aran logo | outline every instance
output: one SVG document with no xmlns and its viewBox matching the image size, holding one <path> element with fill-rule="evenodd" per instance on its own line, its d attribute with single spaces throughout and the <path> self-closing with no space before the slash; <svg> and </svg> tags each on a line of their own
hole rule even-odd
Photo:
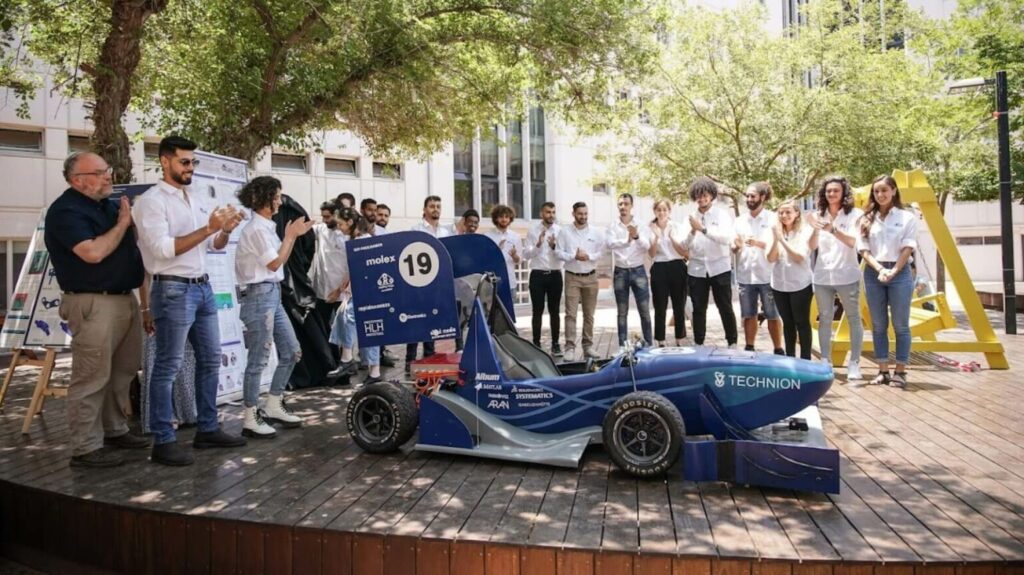
<svg viewBox="0 0 1024 575">
<path fill-rule="evenodd" d="M 510 407 L 509 401 L 505 400 L 497 400 L 491 399 L 486 407 L 489 409 L 509 409 Z"/>
<path fill-rule="evenodd" d="M 384 329 L 384 320 L 376 319 L 374 320 L 370 320 L 364 321 L 364 333 L 368 336 L 376 336 L 383 335 Z"/>
<path fill-rule="evenodd" d="M 397 261 L 397 256 L 391 255 L 383 255 L 373 258 L 367 259 L 365 265 L 369 267 L 370 266 L 382 265 L 384 264 L 393 263 Z"/>
</svg>

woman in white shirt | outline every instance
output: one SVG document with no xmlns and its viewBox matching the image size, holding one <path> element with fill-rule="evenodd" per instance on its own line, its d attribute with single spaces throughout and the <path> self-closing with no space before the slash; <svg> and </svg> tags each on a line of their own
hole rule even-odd
<svg viewBox="0 0 1024 575">
<path fill-rule="evenodd" d="M 913 252 L 917 246 L 917 218 L 912 212 L 903 208 L 897 184 L 891 176 L 881 176 L 873 182 L 865 214 L 861 219 L 857 248 L 865 262 L 864 283 L 872 324 L 872 333 L 875 357 L 879 367 L 879 374 L 872 380 L 872 384 L 887 384 L 903 389 L 906 385 L 906 365 L 909 360 L 911 337 L 909 322 L 914 283 L 909 264 Z M 889 342 L 888 333 L 890 314 L 895 338 L 895 371 L 889 375 Z"/>
<path fill-rule="evenodd" d="M 664 347 L 666 336 L 666 315 L 669 299 L 671 299 L 673 313 L 675 342 L 677 346 L 683 345 L 686 335 L 685 303 L 687 295 L 687 281 L 688 275 L 686 261 L 688 251 L 682 242 L 687 233 L 678 223 L 670 220 L 671 204 L 668 200 L 662 199 L 656 201 L 653 208 L 655 216 L 650 225 L 652 240 L 648 253 L 653 259 L 651 270 L 651 288 L 654 307 L 654 337 L 660 347 Z"/>
<path fill-rule="evenodd" d="M 801 212 L 794 200 L 786 200 L 777 209 L 777 223 L 773 229 L 774 240 L 767 257 L 768 261 L 775 264 L 772 271 L 771 285 L 774 299 L 782 320 L 786 355 L 795 357 L 797 338 L 800 344 L 800 358 L 811 360 L 811 340 L 810 307 L 813 294 L 809 242 L 816 231 L 812 226 L 802 224 Z"/>
<path fill-rule="evenodd" d="M 310 230 L 315 222 L 299 217 L 287 224 L 283 242 L 277 235 L 275 222 L 271 219 L 281 206 L 281 182 L 275 178 L 261 175 L 248 183 L 238 192 L 239 202 L 252 212 L 250 220 L 241 233 L 235 256 L 235 272 L 239 291 L 240 317 L 244 325 L 244 339 L 249 354 L 243 380 L 244 419 L 242 435 L 254 438 L 271 438 L 277 435 L 270 423 L 276 423 L 288 428 L 300 426 L 302 420 L 288 411 L 283 400 L 283 393 L 295 365 L 301 357 L 301 348 L 282 303 L 280 285 L 284 278 L 283 266 L 288 260 L 296 239 Z M 263 410 L 258 408 L 259 391 L 262 375 L 269 359 L 271 343 L 275 344 L 279 362 L 273 375 L 267 400 Z"/>
<path fill-rule="evenodd" d="M 822 358 L 831 364 L 832 323 L 836 296 L 840 299 L 850 331 L 851 354 L 847 366 L 848 380 L 858 380 L 862 378 L 859 365 L 863 339 L 863 325 L 860 314 L 860 287 L 861 275 L 855 247 L 858 234 L 858 222 L 864 212 L 854 206 L 854 197 L 848 181 L 842 177 L 830 177 L 823 182 L 817 194 L 817 214 L 808 219 L 816 231 L 810 242 L 810 250 L 818 250 L 814 268 L 813 280 L 815 296 L 819 311 L 818 339 Z"/>
</svg>

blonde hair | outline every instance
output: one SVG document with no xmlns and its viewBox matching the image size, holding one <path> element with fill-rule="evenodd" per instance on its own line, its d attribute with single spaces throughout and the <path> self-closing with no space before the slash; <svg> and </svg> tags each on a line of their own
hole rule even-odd
<svg viewBox="0 0 1024 575">
<path fill-rule="evenodd" d="M 797 203 L 794 199 L 787 199 L 778 204 L 776 210 L 776 214 L 787 206 L 791 207 L 795 213 L 795 217 L 793 222 L 791 231 L 795 233 L 799 231 L 802 224 L 802 212 Z M 783 230 L 786 231 L 784 223 L 783 225 Z"/>
</svg>

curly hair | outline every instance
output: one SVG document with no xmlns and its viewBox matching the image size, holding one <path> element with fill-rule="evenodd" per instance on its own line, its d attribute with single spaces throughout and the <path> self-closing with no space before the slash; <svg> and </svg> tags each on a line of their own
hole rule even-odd
<svg viewBox="0 0 1024 575">
<path fill-rule="evenodd" d="M 822 182 L 817 193 L 817 208 L 819 215 L 824 216 L 828 209 L 829 204 L 826 195 L 827 188 L 830 184 L 837 183 L 841 185 L 842 189 L 842 193 L 841 208 L 844 214 L 848 214 L 854 207 L 854 197 L 852 189 L 848 181 L 845 177 L 837 176 L 830 176 Z"/>
<path fill-rule="evenodd" d="M 272 207 L 275 199 L 282 186 L 279 179 L 269 176 L 260 176 L 255 178 L 243 186 L 237 194 L 240 203 L 245 207 L 254 211 L 258 211 L 267 207 Z"/>
<path fill-rule="evenodd" d="M 515 219 L 516 215 L 514 209 L 508 206 L 502 205 L 499 204 L 493 207 L 490 215 L 492 222 L 495 226 L 498 226 L 498 219 L 503 216 L 507 216 L 510 218 L 510 222 Z"/>
<path fill-rule="evenodd" d="M 706 176 L 700 176 L 691 183 L 689 190 L 689 195 L 692 201 L 696 201 L 699 196 L 705 193 L 709 194 L 713 200 L 717 198 L 718 192 L 718 186 L 712 179 Z"/>
<path fill-rule="evenodd" d="M 872 225 L 880 210 L 880 207 L 875 199 L 875 186 L 879 183 L 883 182 L 893 190 L 894 194 L 892 202 L 892 207 L 902 209 L 903 206 L 898 185 L 894 178 L 889 175 L 882 175 L 875 179 L 871 185 L 871 191 L 866 206 L 865 213 L 862 219 L 861 226 L 861 233 L 864 238 L 868 237 Z"/>
<path fill-rule="evenodd" d="M 747 189 L 753 189 L 753 191 L 761 196 L 763 202 L 767 203 L 773 197 L 773 190 L 769 182 L 765 181 L 755 182 L 749 185 Z"/>
</svg>

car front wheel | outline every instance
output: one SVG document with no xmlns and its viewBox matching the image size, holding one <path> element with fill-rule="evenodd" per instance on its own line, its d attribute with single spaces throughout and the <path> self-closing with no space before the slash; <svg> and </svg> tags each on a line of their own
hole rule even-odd
<svg viewBox="0 0 1024 575">
<path fill-rule="evenodd" d="M 652 392 L 642 391 L 628 394 L 616 401 L 604 418 L 602 432 L 605 449 L 618 467 L 624 471 L 638 477 L 646 477 L 662 474 L 674 465 L 679 456 L 685 435 L 684 422 L 677 408 L 665 396 Z"/>
<path fill-rule="evenodd" d="M 349 402 L 346 415 L 346 422 L 349 432 L 353 439 L 363 450 L 373 453 L 387 453 L 394 452 L 411 438 L 418 426 L 418 412 L 414 394 L 394 383 L 384 382 L 368 385 L 358 390 Z"/>
</svg>

